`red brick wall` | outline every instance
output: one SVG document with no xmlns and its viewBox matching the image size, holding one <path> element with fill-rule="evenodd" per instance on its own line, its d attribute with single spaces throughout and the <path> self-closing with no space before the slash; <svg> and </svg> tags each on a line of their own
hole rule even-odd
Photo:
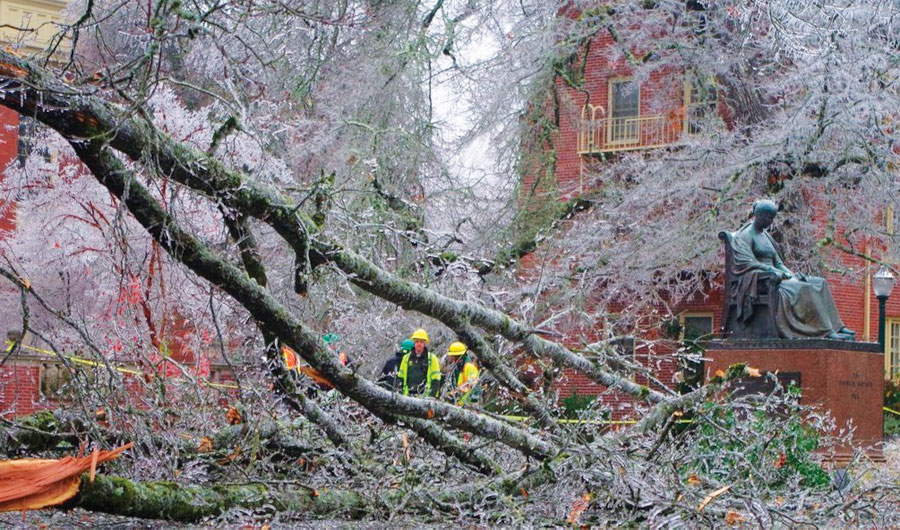
<svg viewBox="0 0 900 530">
<path fill-rule="evenodd" d="M 666 315 L 662 307 L 657 316 L 648 316 L 645 325 L 650 331 L 643 336 L 636 337 L 635 361 L 649 367 L 653 376 L 662 383 L 670 387 L 674 386 L 676 373 L 680 368 L 672 355 L 680 345 L 676 341 L 662 337 L 657 327 L 662 320 L 685 313 L 712 313 L 713 332 L 718 332 L 722 324 L 722 309 L 723 295 L 720 287 L 716 286 L 709 293 L 696 295 L 673 307 L 674 315 Z M 606 392 L 606 387 L 598 384 L 584 375 L 571 370 L 565 369 L 560 377 L 555 380 L 553 388 L 561 398 L 571 396 L 573 392 L 579 395 L 602 395 L 601 402 L 612 410 L 612 419 L 617 420 L 634 416 L 637 402 L 629 396 L 619 392 Z M 633 378 L 636 383 L 659 389 L 657 385 L 644 376 L 639 375 Z"/>
<path fill-rule="evenodd" d="M 5 168 L 16 158 L 18 149 L 18 132 L 19 118 L 17 113 L 5 107 L 0 107 L 0 181 L 2 181 Z M 15 230 L 15 204 L 8 205 L 6 200 L 0 198 L 0 241 L 6 237 Z"/>
<path fill-rule="evenodd" d="M 42 401 L 39 390 L 40 378 L 40 366 L 32 364 L 14 364 L 10 363 L 0 368 L 0 412 L 1 416 L 13 416 L 24 415 L 48 408 L 48 402 Z"/>
<path fill-rule="evenodd" d="M 0 370 L 0 417 L 13 417 L 27 415 L 41 410 L 54 409 L 60 406 L 60 401 L 55 399 L 46 399 L 40 392 L 41 362 L 31 359 L 26 361 L 11 359 Z M 148 386 L 150 379 L 149 370 L 144 377 L 126 373 L 122 374 L 123 388 L 117 399 L 123 402 L 128 401 L 139 408 L 148 406 L 152 399 L 148 400 L 156 387 Z M 214 373 L 208 379 L 212 382 L 227 384 L 235 382 L 235 375 L 230 367 L 217 365 Z M 227 388 L 221 390 L 223 405 L 238 395 L 237 389 Z M 169 397 L 175 399 L 178 394 L 170 386 Z M 132 370 L 139 369 L 134 366 L 127 367 Z"/>
</svg>

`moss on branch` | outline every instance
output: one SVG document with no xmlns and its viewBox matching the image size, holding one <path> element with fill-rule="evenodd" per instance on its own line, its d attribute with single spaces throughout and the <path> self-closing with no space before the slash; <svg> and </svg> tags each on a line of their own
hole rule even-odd
<svg viewBox="0 0 900 530">
<path fill-rule="evenodd" d="M 371 497 L 356 492 L 327 489 L 318 490 L 311 488 L 274 489 L 260 483 L 202 486 L 188 486 L 166 481 L 138 482 L 121 477 L 98 475 L 92 483 L 85 474 L 76 504 L 88 510 L 134 517 L 195 523 L 205 518 L 216 516 L 233 507 L 255 509 L 271 503 L 280 511 L 294 511 L 312 514 L 335 516 L 343 514 L 356 519 L 372 509 Z"/>
</svg>

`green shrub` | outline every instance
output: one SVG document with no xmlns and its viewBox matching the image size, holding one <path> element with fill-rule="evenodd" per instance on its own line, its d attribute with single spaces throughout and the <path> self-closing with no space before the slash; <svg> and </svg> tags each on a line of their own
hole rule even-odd
<svg viewBox="0 0 900 530">
<path fill-rule="evenodd" d="M 900 416 L 884 411 L 884 419 L 883 432 L 885 437 L 896 437 L 900 436 Z"/>
<path fill-rule="evenodd" d="M 681 471 L 685 478 L 694 475 L 711 479 L 717 482 L 758 481 L 772 488 L 789 487 L 794 482 L 805 488 L 820 489 L 830 486 L 830 479 L 813 454 L 819 446 L 820 436 L 817 427 L 806 423 L 799 412 L 798 399 L 789 390 L 781 403 L 770 403 L 764 411 L 747 404 L 705 402 L 695 420 L 696 428 L 686 432 L 690 444 L 695 444 L 700 455 L 714 455 L 715 461 L 702 461 L 686 462 Z"/>
<path fill-rule="evenodd" d="M 590 406 L 597 396 L 582 396 L 577 394 L 577 391 L 573 390 L 571 396 L 561 399 L 562 411 L 562 417 L 567 418 L 579 418 L 582 411 L 587 410 Z"/>
<path fill-rule="evenodd" d="M 883 431 L 885 436 L 896 436 L 900 435 L 900 415 L 895 414 L 900 411 L 900 380 L 885 379 L 884 384 L 884 395 L 883 406 L 892 410 L 888 411 L 884 411 L 884 426 Z"/>
<path fill-rule="evenodd" d="M 884 382 L 884 406 L 900 412 L 900 380 L 896 380 L 886 379 Z"/>
</svg>

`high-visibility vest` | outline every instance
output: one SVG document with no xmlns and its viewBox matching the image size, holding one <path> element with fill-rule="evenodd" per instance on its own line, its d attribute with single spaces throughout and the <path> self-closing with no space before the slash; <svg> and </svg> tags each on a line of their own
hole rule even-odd
<svg viewBox="0 0 900 530">
<path fill-rule="evenodd" d="M 459 405 L 478 400 L 479 393 L 476 389 L 480 372 L 476 365 L 467 359 L 463 361 L 463 367 L 458 372 L 456 384 L 457 389 L 463 391 L 462 397 L 457 401 Z"/>
<path fill-rule="evenodd" d="M 432 353 L 428 351 L 428 367 L 426 372 L 425 391 L 425 396 L 431 396 L 432 382 L 441 380 L 441 371 L 439 359 Z M 397 374 L 398 379 L 402 381 L 403 385 L 403 391 L 404 395 L 409 395 L 409 390 L 407 374 L 411 356 L 414 355 L 414 352 L 409 352 L 402 359 Z"/>
<path fill-rule="evenodd" d="M 473 362 L 469 361 L 465 361 L 464 365 L 457 378 L 457 388 L 461 387 L 469 382 L 473 383 L 477 382 L 479 375 L 479 370 Z"/>
</svg>

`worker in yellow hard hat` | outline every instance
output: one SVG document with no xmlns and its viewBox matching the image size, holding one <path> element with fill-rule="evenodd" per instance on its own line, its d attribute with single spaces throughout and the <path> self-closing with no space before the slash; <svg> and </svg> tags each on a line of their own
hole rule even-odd
<svg viewBox="0 0 900 530">
<path fill-rule="evenodd" d="M 413 350 L 402 357 L 397 373 L 397 379 L 402 388 L 404 395 L 423 395 L 427 397 L 437 396 L 441 386 L 441 368 L 439 358 L 428 350 L 427 344 L 429 340 L 427 332 L 421 328 L 414 331 L 410 337 L 413 342 Z"/>
<path fill-rule="evenodd" d="M 478 381 L 480 372 L 466 345 L 461 342 L 454 342 L 448 347 L 447 358 L 452 367 L 450 381 L 456 387 L 450 392 L 454 400 L 460 405 L 477 402 L 480 392 Z"/>
</svg>

